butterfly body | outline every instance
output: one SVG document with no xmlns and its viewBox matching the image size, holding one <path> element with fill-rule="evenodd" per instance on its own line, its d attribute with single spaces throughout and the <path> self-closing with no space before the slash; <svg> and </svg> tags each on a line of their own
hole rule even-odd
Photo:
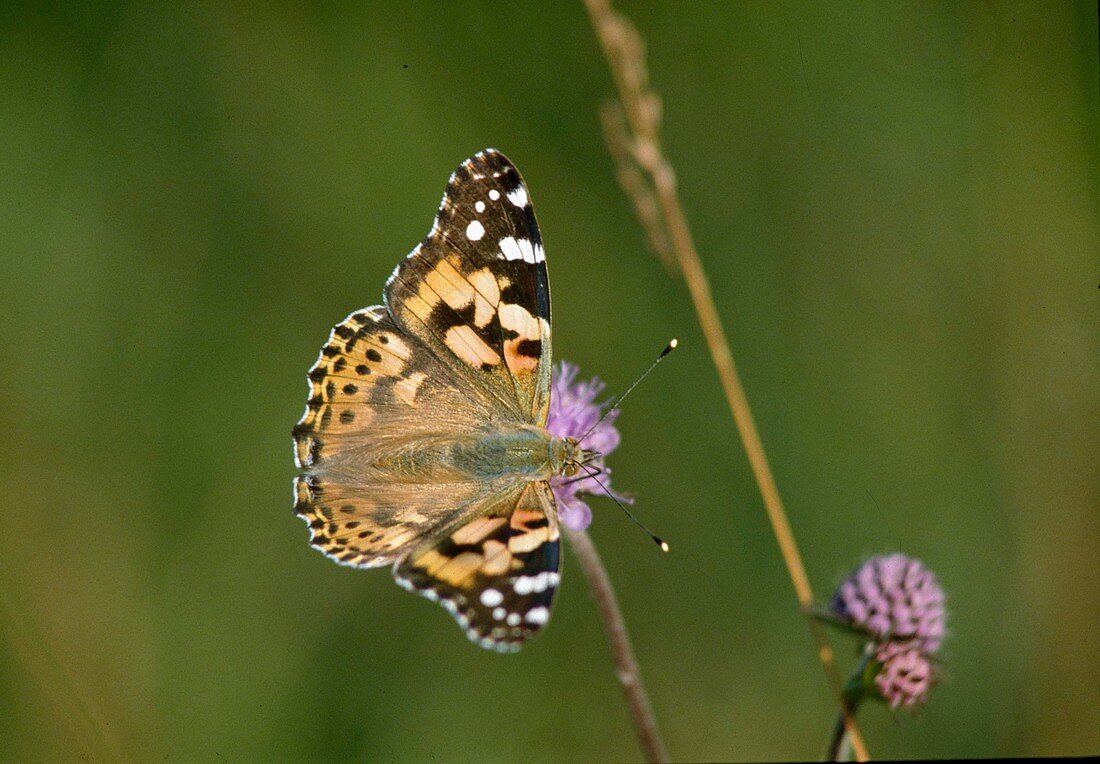
<svg viewBox="0 0 1100 764">
<path fill-rule="evenodd" d="M 294 429 L 295 457 L 301 474 L 295 481 L 295 510 L 309 525 L 313 545 L 340 563 L 360 568 L 392 564 L 396 582 L 446 607 L 476 644 L 494 650 L 513 651 L 545 625 L 559 576 L 559 534 L 555 499 L 548 481 L 556 475 L 571 475 L 594 456 L 571 439 L 555 437 L 545 429 L 549 405 L 551 366 L 550 295 L 543 248 L 526 186 L 509 160 L 491 148 L 468 159 L 452 174 L 430 233 L 396 268 L 384 288 L 384 303 L 355 311 L 333 329 L 308 377 L 311 390 L 305 413 Z"/>
<path fill-rule="evenodd" d="M 528 481 L 547 480 L 556 475 L 572 474 L 581 459 L 581 451 L 564 438 L 557 438 L 543 428 L 526 425 L 504 425 L 479 432 L 455 436 L 444 435 L 419 437 L 406 441 L 390 442 L 382 449 L 373 453 L 349 454 L 343 458 L 313 469 L 311 474 L 318 475 L 338 469 L 353 471 L 361 476 L 369 475 L 378 479 L 396 483 L 454 482 L 508 480 Z"/>
<path fill-rule="evenodd" d="M 556 475 L 560 475 L 566 469 L 569 447 L 564 438 L 556 438 L 544 429 L 533 426 L 520 426 L 513 428 L 500 428 L 479 437 L 453 444 L 447 456 L 456 469 L 466 472 L 474 478 L 490 480 L 513 477 L 525 481 L 547 480 Z"/>
</svg>

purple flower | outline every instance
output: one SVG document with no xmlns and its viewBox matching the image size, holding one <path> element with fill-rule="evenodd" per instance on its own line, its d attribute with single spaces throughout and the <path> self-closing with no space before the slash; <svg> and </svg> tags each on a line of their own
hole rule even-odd
<svg viewBox="0 0 1100 764">
<path fill-rule="evenodd" d="M 838 587 L 832 603 L 833 612 L 852 627 L 866 632 L 878 642 L 912 640 L 918 649 L 929 655 L 938 651 L 945 632 L 944 593 L 933 575 L 920 561 L 899 553 L 871 558 L 852 573 Z"/>
<path fill-rule="evenodd" d="M 599 474 L 599 481 L 610 491 L 610 472 L 603 459 L 619 445 L 620 434 L 613 424 L 620 411 L 614 410 L 597 426 L 607 402 L 596 402 L 596 397 L 605 389 L 605 384 L 597 377 L 577 383 L 578 367 L 562 360 L 554 369 L 547 427 L 549 432 L 559 437 L 585 438 L 581 444 L 585 448 L 598 452 L 599 456 L 587 464 L 588 468 Z M 583 494 L 602 494 L 603 490 L 595 479 L 585 474 L 583 470 L 575 477 L 554 476 L 550 481 L 558 506 L 558 514 L 563 525 L 572 530 L 584 530 L 591 522 L 591 509 L 579 496 Z M 632 503 L 630 498 L 615 494 L 620 501 Z M 592 433 L 584 437 L 593 426 Z"/>
<path fill-rule="evenodd" d="M 944 593 L 931 572 L 919 560 L 897 553 L 870 558 L 847 577 L 838 587 L 831 604 L 832 613 L 851 628 L 864 632 L 871 638 L 869 648 L 873 661 L 864 677 L 864 687 L 878 693 L 891 707 L 912 709 L 924 705 L 935 678 L 933 656 L 941 646 L 945 631 Z"/>
<path fill-rule="evenodd" d="M 922 650 L 917 642 L 899 642 L 887 641 L 876 646 L 874 660 L 880 667 L 874 679 L 875 686 L 882 697 L 892 709 L 902 708 L 914 709 L 925 704 L 934 680 L 934 668 L 928 655 Z"/>
</svg>

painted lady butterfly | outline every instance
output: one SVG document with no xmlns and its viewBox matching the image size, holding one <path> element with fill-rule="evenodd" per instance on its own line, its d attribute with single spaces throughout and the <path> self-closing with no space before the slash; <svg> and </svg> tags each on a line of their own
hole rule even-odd
<svg viewBox="0 0 1100 764">
<path fill-rule="evenodd" d="M 476 644 L 499 651 L 514 651 L 546 624 L 560 573 L 559 531 L 555 500 L 548 481 L 554 475 L 571 475 L 597 455 L 580 447 L 574 439 L 553 437 L 546 429 L 551 383 L 551 323 L 550 294 L 543 248 L 527 188 L 515 167 L 500 153 L 489 148 L 462 163 L 451 176 L 430 233 L 397 267 L 384 287 L 384 304 L 356 311 L 335 327 L 308 375 L 310 394 L 304 415 L 293 431 L 299 476 L 295 481 L 296 512 L 309 524 L 313 545 L 342 564 L 361 568 L 392 564 L 396 582 L 446 607 Z"/>
</svg>

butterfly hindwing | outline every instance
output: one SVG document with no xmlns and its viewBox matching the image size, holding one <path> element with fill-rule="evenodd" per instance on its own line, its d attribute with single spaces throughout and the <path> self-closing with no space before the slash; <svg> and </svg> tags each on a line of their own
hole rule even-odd
<svg viewBox="0 0 1100 764">
<path fill-rule="evenodd" d="M 548 483 L 537 481 L 522 487 L 506 501 L 501 510 L 478 515 L 451 526 L 415 550 L 394 568 L 394 578 L 403 586 L 441 604 L 452 614 L 471 640 L 483 647 L 504 652 L 515 651 L 548 622 L 553 596 L 559 581 L 560 543 L 554 498 Z"/>
<path fill-rule="evenodd" d="M 397 268 L 385 288 L 385 301 L 396 323 L 425 344 L 453 373 L 457 382 L 488 392 L 501 408 L 500 415 L 509 415 L 518 421 L 544 425 L 548 409 L 551 371 L 550 296 L 542 243 L 526 186 L 516 169 L 504 155 L 490 148 L 461 164 L 451 176 L 430 233 Z"/>
</svg>

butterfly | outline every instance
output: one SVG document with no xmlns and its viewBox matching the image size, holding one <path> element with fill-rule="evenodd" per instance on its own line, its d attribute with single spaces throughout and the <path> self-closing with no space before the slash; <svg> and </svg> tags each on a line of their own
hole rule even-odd
<svg viewBox="0 0 1100 764">
<path fill-rule="evenodd" d="M 599 455 L 546 431 L 551 385 L 551 305 L 545 253 L 527 187 L 513 164 L 502 153 L 488 148 L 463 162 L 451 176 L 430 232 L 396 268 L 384 286 L 384 303 L 358 310 L 335 326 L 308 375 L 309 397 L 303 417 L 293 429 L 296 465 L 295 510 L 309 525 L 312 545 L 343 565 L 368 568 L 391 564 L 396 583 L 444 606 L 476 645 L 504 652 L 514 651 L 546 625 L 560 574 L 559 522 L 550 477 L 572 475 Z"/>
</svg>

